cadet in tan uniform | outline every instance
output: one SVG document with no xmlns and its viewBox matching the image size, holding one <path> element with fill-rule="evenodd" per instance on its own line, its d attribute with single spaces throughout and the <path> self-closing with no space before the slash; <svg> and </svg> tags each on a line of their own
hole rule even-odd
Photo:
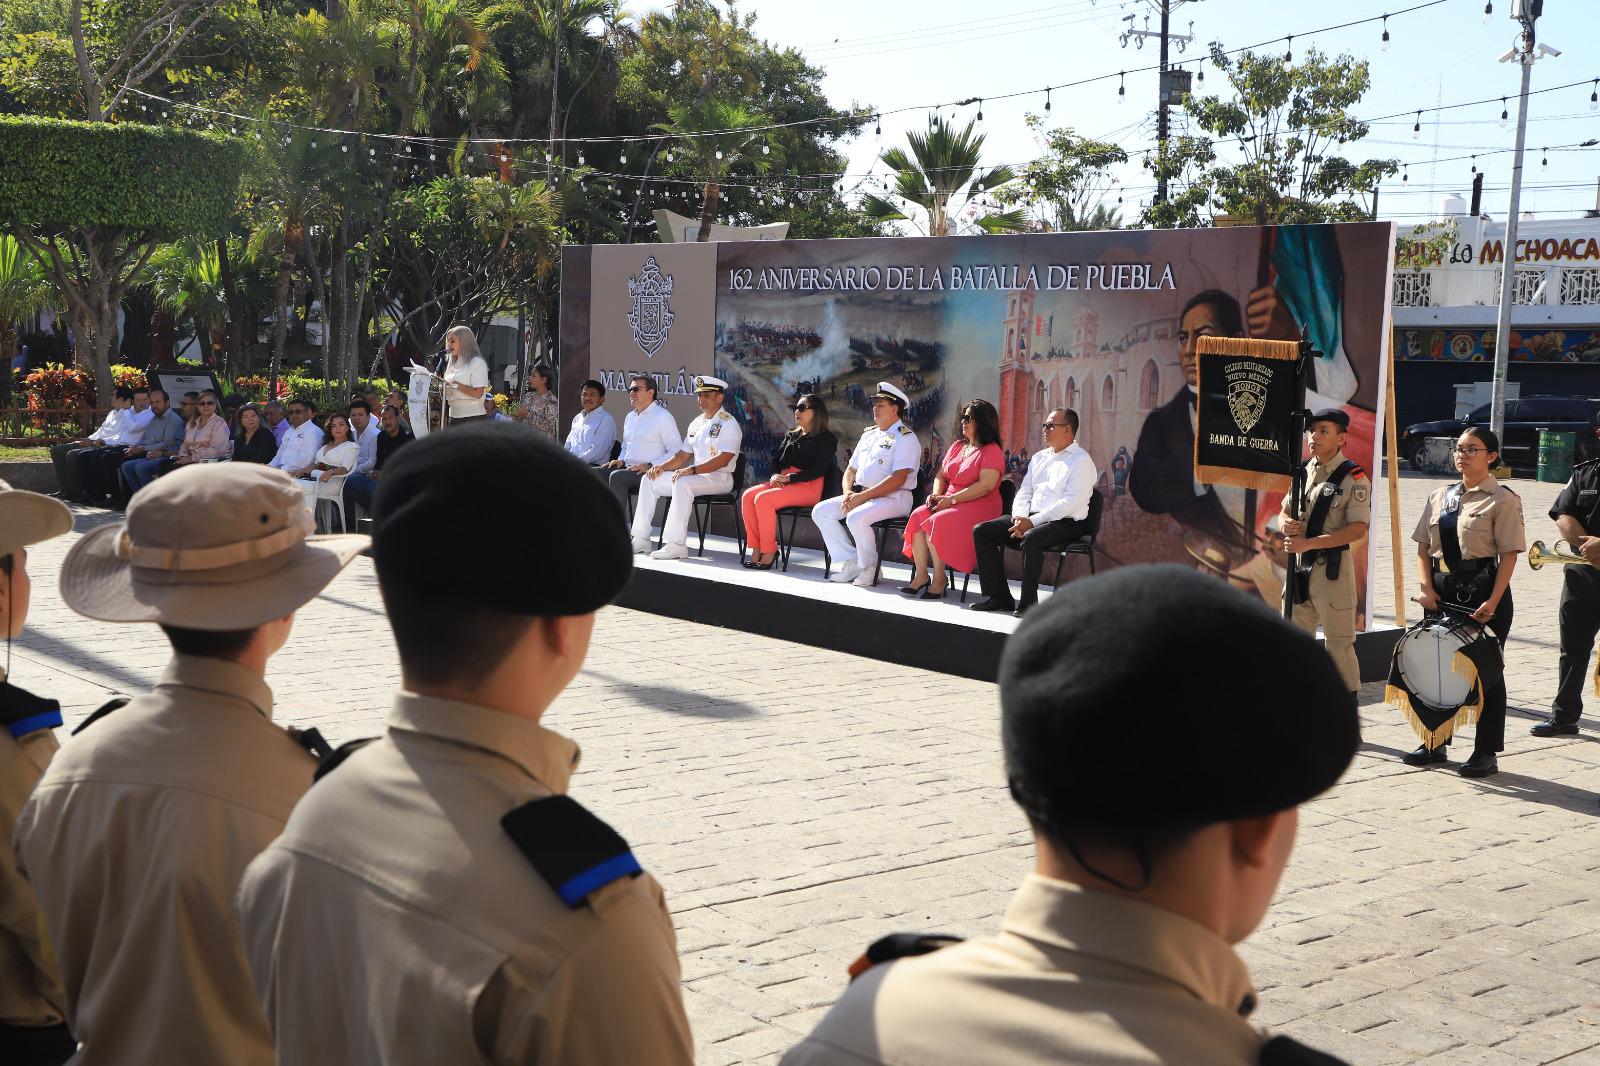
<svg viewBox="0 0 1600 1066">
<path fill-rule="evenodd" d="M 124 524 L 102 526 L 76 542 L 62 566 L 61 596 L 78 613 L 106 622 L 158 622 L 175 652 L 154 690 L 125 704 L 115 701 L 81 725 L 38 784 L 19 821 L 15 843 L 20 866 L 37 891 L 61 967 L 68 1023 L 82 1045 L 74 1066 L 153 1064 L 264 1066 L 274 1061 L 269 1029 L 254 994 L 233 911 L 234 895 L 246 864 L 277 835 L 312 779 L 316 761 L 272 719 L 273 695 L 264 678 L 267 659 L 288 640 L 295 610 L 315 596 L 369 542 L 365 536 L 315 537 L 298 488 L 285 473 L 254 464 L 228 463 L 183 467 L 135 495 Z"/>
<path fill-rule="evenodd" d="M 1294 605 L 1294 622 L 1313 636 L 1320 622 L 1326 646 L 1354 699 L 1360 687 L 1360 673 L 1354 647 L 1357 596 L 1352 548 L 1366 537 L 1370 518 L 1371 482 L 1366 472 L 1342 453 L 1350 416 L 1341 409 L 1324 409 L 1313 414 L 1306 431 L 1311 455 L 1306 464 L 1306 485 L 1298 520 L 1290 518 L 1290 500 L 1286 495 L 1280 519 L 1286 551 L 1300 555 L 1306 597 Z"/>
<path fill-rule="evenodd" d="M 1332 785 L 1349 765 L 1358 744 L 1358 720 L 1335 665 L 1316 642 L 1252 597 L 1184 567 L 1139 565 L 1073 584 L 1073 595 L 1053 597 L 1028 614 L 1007 644 L 1000 669 L 1001 727 L 1011 793 L 1030 821 L 1036 846 L 1036 866 L 1014 897 L 996 935 L 943 948 L 929 938 L 879 941 L 851 971 L 860 974 L 812 1033 L 783 1059 L 784 1066 L 895 1064 L 966 1066 L 977 1063 L 1224 1066 L 1338 1062 L 1281 1036 L 1270 1038 L 1248 1022 L 1257 1000 L 1247 969 L 1234 949 L 1261 921 L 1291 853 L 1299 805 Z M 1301 693 L 1291 715 L 1275 699 L 1239 696 L 1245 671 L 1252 691 Z"/>
<path fill-rule="evenodd" d="M 249 866 L 237 901 L 246 950 L 283 1064 L 334 1063 L 435 1066 L 443 1064 L 689 1064 L 693 1047 L 681 995 L 673 925 L 660 887 L 639 865 L 620 836 L 565 794 L 579 758 L 577 744 L 542 725 L 542 716 L 584 664 L 596 611 L 619 594 L 631 571 L 630 537 L 612 495 L 585 464 L 527 426 L 484 424 L 429 437 L 395 454 L 376 493 L 373 558 L 398 647 L 404 688 L 396 695 L 385 735 L 362 746 L 346 745 L 291 817 L 283 836 Z M 461 579 L 461 563 L 440 563 L 439 551 L 474 544 L 471 571 L 512 575 L 494 583 Z M 480 504 L 489 497 L 503 500 L 489 540 Z M 521 487 L 512 498 L 496 490 L 509 478 Z"/>
<path fill-rule="evenodd" d="M 1425 611 L 1436 615 L 1451 605 L 1469 608 L 1473 619 L 1486 626 L 1504 649 L 1513 615 L 1513 601 L 1509 587 L 1517 555 L 1527 548 L 1521 498 L 1489 473 L 1499 462 L 1499 438 L 1487 427 L 1470 427 L 1457 439 L 1453 460 L 1462 480 L 1432 492 L 1412 536 L 1418 547 L 1420 602 Z M 1456 772 L 1468 778 L 1484 778 L 1498 771 L 1497 753 L 1503 750 L 1507 695 L 1503 678 L 1484 687 L 1484 706 L 1477 724 L 1473 754 Z M 1448 741 L 1430 750 L 1425 744 L 1402 756 L 1406 764 L 1420 766 L 1447 761 Z"/>
<path fill-rule="evenodd" d="M 59 704 L 16 687 L 8 678 L 11 640 L 22 632 L 29 610 L 32 584 L 27 569 L 27 547 L 71 532 L 72 512 L 61 502 L 39 494 L 14 489 L 0 480 L 0 637 L 5 641 L 5 661 L 0 666 L 0 842 L 0 971 L 0 1062 L 10 1066 L 53 1066 L 69 1059 L 77 1046 L 64 1022 L 65 1004 L 58 969 L 33 889 L 18 871 L 9 844 L 19 813 L 59 747 L 53 731 L 62 724 Z"/>
</svg>

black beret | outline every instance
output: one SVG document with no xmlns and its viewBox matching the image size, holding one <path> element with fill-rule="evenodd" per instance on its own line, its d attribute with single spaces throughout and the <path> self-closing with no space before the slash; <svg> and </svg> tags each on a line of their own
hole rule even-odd
<svg viewBox="0 0 1600 1066">
<path fill-rule="evenodd" d="M 589 613 L 614 600 L 628 581 L 633 567 L 630 540 L 618 502 L 595 471 L 544 435 L 518 423 L 485 422 L 433 433 L 395 452 L 385 466 L 374 500 L 372 554 L 383 581 L 399 581 L 421 595 L 526 616 L 569 616 Z"/>
<path fill-rule="evenodd" d="M 1308 426 L 1316 422 L 1323 421 L 1330 422 L 1337 425 L 1343 431 L 1348 431 L 1350 418 L 1347 412 L 1339 408 L 1328 408 L 1319 410 L 1312 414 L 1307 423 Z"/>
<path fill-rule="evenodd" d="M 1319 643 L 1253 597 L 1209 576 L 1176 565 L 1139 565 L 1075 583 L 1032 610 L 1007 642 L 999 672 L 1003 742 L 1012 792 L 1024 809 L 1055 832 L 1148 836 L 1282 811 L 1308 800 L 1337 782 L 1360 744 L 1358 715 L 1337 667 Z"/>
</svg>

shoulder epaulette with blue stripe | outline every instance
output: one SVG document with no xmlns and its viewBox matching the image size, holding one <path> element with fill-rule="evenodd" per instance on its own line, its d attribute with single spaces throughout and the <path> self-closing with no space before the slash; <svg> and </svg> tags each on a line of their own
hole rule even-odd
<svg viewBox="0 0 1600 1066">
<path fill-rule="evenodd" d="M 0 723 L 5 726 L 13 738 L 19 740 L 32 733 L 61 726 L 63 722 L 59 701 L 37 696 L 6 682 L 0 682 Z"/>
<path fill-rule="evenodd" d="M 595 891 L 623 877 L 634 877 L 644 872 L 625 841 L 610 826 L 567 795 L 534 800 L 504 815 L 500 824 L 518 848 L 569 909 L 576 909 Z"/>
</svg>

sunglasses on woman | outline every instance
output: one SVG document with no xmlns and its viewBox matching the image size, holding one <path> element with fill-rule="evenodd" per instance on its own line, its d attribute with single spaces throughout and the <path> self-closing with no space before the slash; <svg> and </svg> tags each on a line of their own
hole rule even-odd
<svg viewBox="0 0 1600 1066">
<path fill-rule="evenodd" d="M 796 413 L 804 412 L 812 409 L 806 404 L 797 404 L 794 409 Z"/>
</svg>

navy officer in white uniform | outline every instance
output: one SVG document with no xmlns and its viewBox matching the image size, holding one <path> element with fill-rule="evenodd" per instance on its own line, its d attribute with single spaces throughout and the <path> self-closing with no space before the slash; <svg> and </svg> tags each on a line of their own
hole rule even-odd
<svg viewBox="0 0 1600 1066">
<path fill-rule="evenodd" d="M 671 497 L 663 531 L 664 546 L 650 555 L 656 559 L 684 559 L 688 554 L 686 545 L 688 524 L 696 496 L 728 493 L 733 490 L 733 471 L 742 443 L 742 430 L 737 420 L 722 407 L 727 382 L 713 376 L 695 377 L 696 397 L 702 413 L 689 424 L 680 449 L 673 457 L 648 468 L 639 482 L 639 496 L 632 522 L 632 547 L 636 554 L 649 551 L 649 535 L 658 497 Z"/>
<path fill-rule="evenodd" d="M 811 512 L 831 557 L 843 564 L 829 579 L 836 582 L 850 581 L 862 588 L 875 585 L 878 560 L 877 541 L 872 527 L 875 522 L 909 515 L 913 507 L 913 495 L 922 453 L 916 435 L 903 420 L 910 401 L 906 394 L 890 382 L 879 382 L 872 403 L 873 424 L 863 433 L 853 453 L 843 479 L 844 495 L 820 501 Z"/>
</svg>

